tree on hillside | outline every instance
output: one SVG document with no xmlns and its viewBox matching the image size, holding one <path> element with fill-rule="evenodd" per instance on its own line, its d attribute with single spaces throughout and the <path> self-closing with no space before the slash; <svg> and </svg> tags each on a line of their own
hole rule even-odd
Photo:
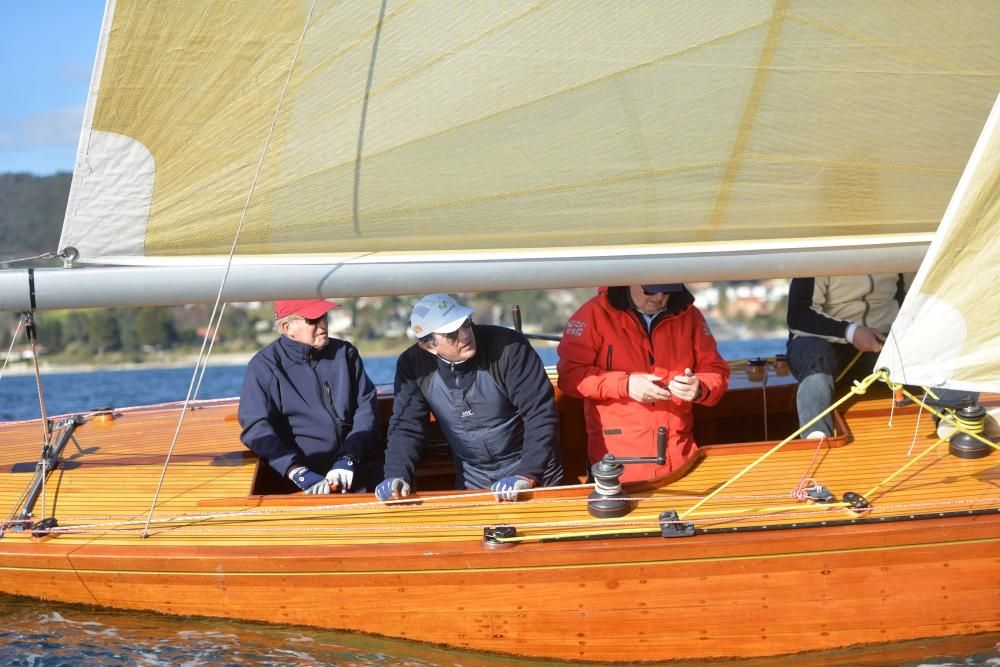
<svg viewBox="0 0 1000 667">
<path fill-rule="evenodd" d="M 70 173 L 60 173 L 50 176 L 37 176 L 26 173 L 0 173 L 0 238 L 4 239 L 0 253 L 0 261 L 36 255 L 56 250 L 67 203 L 71 177 Z"/>
<path fill-rule="evenodd" d="M 92 351 L 99 356 L 109 351 L 120 349 L 121 343 L 118 323 L 112 311 L 108 310 L 98 310 L 90 313 L 87 319 L 88 326 L 87 331 L 88 342 Z"/>
</svg>

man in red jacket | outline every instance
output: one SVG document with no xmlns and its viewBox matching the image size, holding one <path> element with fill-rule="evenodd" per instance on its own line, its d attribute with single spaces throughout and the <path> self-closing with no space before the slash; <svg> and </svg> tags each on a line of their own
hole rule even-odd
<svg viewBox="0 0 1000 667">
<path fill-rule="evenodd" d="M 665 425 L 668 434 L 667 465 L 627 465 L 621 481 L 640 481 L 658 478 L 681 466 L 694 452 L 692 404 L 715 405 L 727 389 L 730 368 L 718 352 L 716 342 L 701 312 L 693 304 L 694 298 L 682 283 L 599 288 L 598 294 L 583 305 L 569 320 L 558 348 L 559 387 L 568 394 L 583 398 L 588 437 L 588 454 L 591 464 L 601 459 L 607 452 L 619 457 L 655 456 L 657 429 Z"/>
</svg>

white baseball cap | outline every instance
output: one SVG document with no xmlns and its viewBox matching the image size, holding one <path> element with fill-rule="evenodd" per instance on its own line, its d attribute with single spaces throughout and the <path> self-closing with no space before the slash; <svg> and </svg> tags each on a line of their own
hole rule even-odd
<svg viewBox="0 0 1000 667">
<path fill-rule="evenodd" d="M 438 293 L 425 296 L 417 302 L 412 311 L 410 322 L 411 327 L 418 339 L 431 333 L 450 333 L 458 330 L 461 326 L 473 313 L 475 309 L 461 306 L 447 294 Z"/>
</svg>

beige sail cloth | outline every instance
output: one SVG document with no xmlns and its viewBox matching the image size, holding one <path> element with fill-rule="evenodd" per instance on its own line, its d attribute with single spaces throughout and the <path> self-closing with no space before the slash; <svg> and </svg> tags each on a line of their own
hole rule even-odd
<svg viewBox="0 0 1000 667">
<path fill-rule="evenodd" d="M 259 2 L 146 0 L 109 1 L 60 248 L 75 245 L 85 262 L 151 263 L 168 256 L 227 255 L 242 220 L 239 255 L 456 251 L 671 246 L 699 242 L 753 242 L 762 247 L 788 248 L 836 237 L 881 242 L 896 235 L 934 232 L 1000 83 L 1000 2 L 967 0 L 959 8 L 933 0 L 862 2 L 747 0 L 736 3 L 570 0 L 527 2 L 421 0 L 374 2 L 368 0 Z"/>
<path fill-rule="evenodd" d="M 981 391 L 1000 391 L 1000 228 L 1000 100 L 999 96 L 930 248 L 891 330 L 877 365 L 888 369 L 893 380 L 902 383 Z"/>
</svg>

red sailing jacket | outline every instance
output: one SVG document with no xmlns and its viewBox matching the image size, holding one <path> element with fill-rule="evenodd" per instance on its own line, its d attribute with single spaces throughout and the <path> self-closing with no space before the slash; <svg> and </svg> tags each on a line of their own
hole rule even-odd
<svg viewBox="0 0 1000 667">
<path fill-rule="evenodd" d="M 621 481 L 641 481 L 663 476 L 680 465 L 694 453 L 692 404 L 676 398 L 647 404 L 631 400 L 627 385 L 629 373 L 655 373 L 666 382 L 689 367 L 699 379 L 702 389 L 698 404 L 715 405 L 727 389 L 730 372 L 728 363 L 718 353 L 716 343 L 702 314 L 693 304 L 694 297 L 686 290 L 671 295 L 664 312 L 656 317 L 648 334 L 643 320 L 629 304 L 627 287 L 602 287 L 596 296 L 585 303 L 569 320 L 558 348 L 559 387 L 568 394 L 583 398 L 588 438 L 588 455 L 592 464 L 609 452 L 618 457 L 655 456 L 657 428 L 667 427 L 667 465 L 626 465 Z"/>
</svg>

